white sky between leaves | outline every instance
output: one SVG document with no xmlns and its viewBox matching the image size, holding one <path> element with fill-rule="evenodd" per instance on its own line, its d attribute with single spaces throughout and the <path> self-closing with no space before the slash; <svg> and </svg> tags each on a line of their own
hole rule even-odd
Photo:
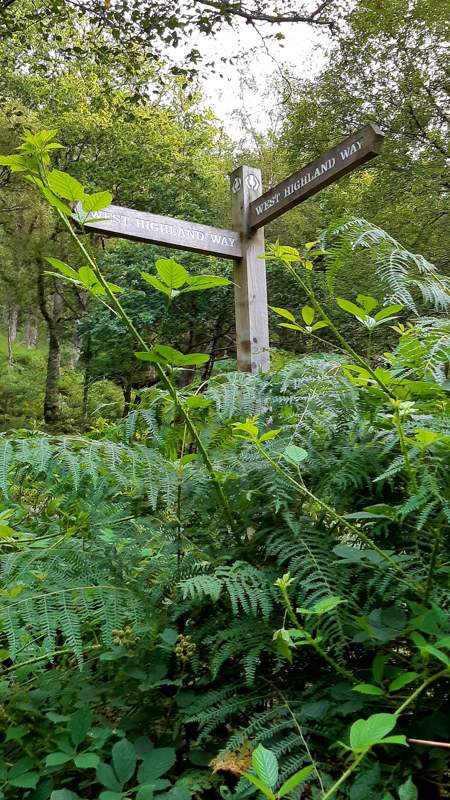
<svg viewBox="0 0 450 800">
<path fill-rule="evenodd" d="M 241 20 L 237 20 L 232 27 L 223 28 L 215 37 L 199 36 L 195 44 L 203 55 L 205 61 L 214 60 L 216 64 L 216 73 L 208 72 L 200 81 L 206 101 L 224 127 L 227 134 L 236 141 L 242 138 L 243 132 L 236 113 L 240 109 L 244 109 L 254 130 L 261 135 L 271 127 L 271 111 L 279 100 L 273 86 L 274 78 L 280 78 L 285 66 L 295 77 L 308 78 L 317 73 L 324 64 L 326 52 L 330 39 L 327 31 L 304 24 L 294 24 L 275 27 L 267 23 L 258 27 L 261 34 L 273 33 L 280 29 L 285 35 L 282 48 L 276 40 L 270 40 L 264 45 L 262 38 L 255 29 Z M 220 57 L 238 56 L 237 62 L 222 65 Z M 245 83 L 240 77 L 241 72 L 245 74 Z"/>
</svg>

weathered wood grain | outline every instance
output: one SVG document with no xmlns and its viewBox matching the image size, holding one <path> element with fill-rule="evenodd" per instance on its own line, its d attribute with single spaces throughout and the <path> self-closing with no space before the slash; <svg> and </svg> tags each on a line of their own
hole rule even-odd
<svg viewBox="0 0 450 800">
<path fill-rule="evenodd" d="M 258 196 L 262 186 L 260 170 L 245 166 L 241 166 L 231 174 L 232 223 L 242 234 L 242 258 L 234 265 L 236 338 L 238 370 L 255 373 L 260 370 L 267 371 L 269 367 L 269 344 L 268 311 L 265 261 L 260 258 L 264 253 L 264 231 L 259 230 L 246 234 L 248 227 L 248 214 L 251 201 Z"/>
<path fill-rule="evenodd" d="M 102 210 L 88 215 L 84 225 L 89 230 L 103 235 L 124 238 L 179 249 L 235 260 L 242 257 L 241 238 L 239 232 L 205 225 L 169 217 L 152 214 L 114 205 L 111 205 Z M 86 216 L 78 203 L 77 211 L 82 217 Z M 102 219 L 94 223 L 93 219 Z"/>
<path fill-rule="evenodd" d="M 249 228 L 254 230 L 263 226 L 357 167 L 378 155 L 381 149 L 384 138 L 379 128 L 375 124 L 370 123 L 289 177 L 250 203 L 249 220 Z"/>
</svg>

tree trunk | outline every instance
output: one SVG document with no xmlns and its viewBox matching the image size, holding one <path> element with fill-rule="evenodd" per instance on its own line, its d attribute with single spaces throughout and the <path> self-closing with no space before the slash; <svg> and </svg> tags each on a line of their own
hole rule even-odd
<svg viewBox="0 0 450 800">
<path fill-rule="evenodd" d="M 17 336 L 18 310 L 15 306 L 9 306 L 7 310 L 7 337 L 8 359 L 8 364 L 11 366 L 13 363 L 13 344 Z"/>
<path fill-rule="evenodd" d="M 91 362 L 92 358 L 91 339 L 89 335 L 88 335 L 85 342 L 84 355 L 85 367 L 83 385 L 82 407 L 81 414 L 81 422 L 82 430 L 87 430 L 88 410 L 89 392 L 91 384 Z"/>
<path fill-rule="evenodd" d="M 32 350 L 36 348 L 38 337 L 38 321 L 36 315 L 32 311 L 26 319 L 25 328 L 25 336 L 27 349 Z"/>
<path fill-rule="evenodd" d="M 59 337 L 59 324 L 62 318 L 64 303 L 63 297 L 56 287 L 53 293 L 51 311 L 48 307 L 45 295 L 44 272 L 45 266 L 41 260 L 38 265 L 38 293 L 39 307 L 48 327 L 48 353 L 44 403 L 44 419 L 46 423 L 53 423 L 59 419 L 59 384 L 61 353 Z"/>
<path fill-rule="evenodd" d="M 47 371 L 45 388 L 44 409 L 44 418 L 46 423 L 52 423 L 58 420 L 59 416 L 59 387 L 58 387 L 60 372 L 60 364 L 61 356 L 59 339 L 56 330 L 56 326 L 52 325 L 49 329 Z"/>
<path fill-rule="evenodd" d="M 78 327 L 76 327 L 72 339 L 72 346 L 70 355 L 68 363 L 68 367 L 73 370 L 77 367 L 81 355 L 82 349 L 82 338 L 79 332 Z"/>
<path fill-rule="evenodd" d="M 124 398 L 123 417 L 127 416 L 131 409 L 132 401 L 132 382 L 126 379 L 122 386 L 122 389 Z"/>
</svg>

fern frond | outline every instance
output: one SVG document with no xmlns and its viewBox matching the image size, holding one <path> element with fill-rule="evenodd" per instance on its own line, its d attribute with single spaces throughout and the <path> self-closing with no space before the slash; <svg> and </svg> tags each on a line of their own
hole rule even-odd
<svg viewBox="0 0 450 800">
<path fill-rule="evenodd" d="M 399 303 L 417 314 L 416 297 L 438 310 L 444 310 L 450 306 L 450 281 L 446 276 L 439 274 L 437 268 L 421 255 L 410 252 L 385 231 L 362 218 L 353 218 L 346 222 L 333 226 L 323 234 L 323 242 L 326 248 L 334 253 L 328 278 L 329 285 L 332 289 L 338 270 L 344 269 L 350 261 L 350 252 L 355 252 L 361 249 L 368 252 L 367 267 L 371 266 L 384 287 L 384 303 Z"/>
</svg>

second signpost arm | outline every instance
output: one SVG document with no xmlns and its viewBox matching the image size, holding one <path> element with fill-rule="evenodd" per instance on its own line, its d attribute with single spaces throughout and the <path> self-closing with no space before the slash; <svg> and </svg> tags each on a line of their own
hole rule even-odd
<svg viewBox="0 0 450 800">
<path fill-rule="evenodd" d="M 249 232 L 249 204 L 262 193 L 261 170 L 242 165 L 231 174 L 232 221 L 234 229 L 241 233 L 242 258 L 235 262 L 234 274 L 235 294 L 236 341 L 238 370 L 255 373 L 260 370 L 269 371 L 269 335 L 265 261 L 260 257 L 264 255 L 264 229 Z"/>
</svg>

